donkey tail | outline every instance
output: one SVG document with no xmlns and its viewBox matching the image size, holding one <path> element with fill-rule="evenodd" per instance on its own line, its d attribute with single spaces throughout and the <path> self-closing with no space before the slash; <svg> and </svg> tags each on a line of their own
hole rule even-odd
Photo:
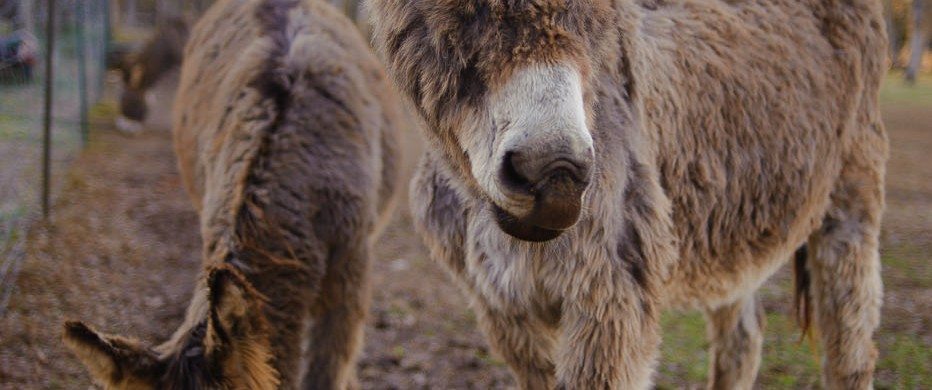
<svg viewBox="0 0 932 390">
<path fill-rule="evenodd" d="M 811 276 L 807 267 L 808 257 L 808 249 L 805 244 L 796 251 L 794 261 L 794 311 L 797 323 L 802 333 L 800 339 L 812 338 L 812 315 Z"/>
</svg>

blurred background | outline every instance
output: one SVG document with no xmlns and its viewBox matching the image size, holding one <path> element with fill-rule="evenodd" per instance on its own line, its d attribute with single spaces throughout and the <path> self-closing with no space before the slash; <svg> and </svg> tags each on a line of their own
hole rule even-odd
<svg viewBox="0 0 932 390">
<path fill-rule="evenodd" d="M 109 332 L 132 335 L 149 341 L 164 340 L 182 319 L 201 260 L 197 218 L 181 186 L 171 148 L 170 109 L 178 71 L 168 65 L 145 94 L 150 108 L 139 132 L 127 133 L 116 129 L 120 97 L 128 72 L 128 58 L 135 58 L 170 20 L 194 21 L 210 4 L 211 0 L 0 0 L 0 389 L 85 388 L 91 385 L 82 367 L 59 345 L 60 325 L 67 318 L 81 318 Z M 888 31 L 890 72 L 881 90 L 881 102 L 891 145 L 882 254 L 886 293 L 881 328 L 875 336 L 881 353 L 875 385 L 881 389 L 932 389 L 932 161 L 932 0 L 884 0 Z M 514 385 L 504 364 L 491 354 L 462 295 L 443 272 L 429 261 L 403 210 L 379 245 L 373 272 L 375 288 L 365 347 L 359 370 L 362 388 L 507 388 Z M 768 314 L 764 360 L 758 382 L 760 388 L 818 388 L 818 352 L 800 337 L 792 316 L 792 281 L 788 270 L 781 270 L 760 292 Z M 664 343 L 658 378 L 658 388 L 703 388 L 708 364 L 703 318 L 697 313 L 670 313 L 664 316 Z M 367 18 L 358 0 L 332 0 L 367 34 Z M 405 141 L 414 154 L 421 145 L 414 131 Z"/>
</svg>

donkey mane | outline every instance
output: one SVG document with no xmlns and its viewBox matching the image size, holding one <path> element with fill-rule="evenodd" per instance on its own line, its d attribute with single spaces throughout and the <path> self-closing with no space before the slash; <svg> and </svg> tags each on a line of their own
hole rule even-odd
<svg viewBox="0 0 932 390">
<path fill-rule="evenodd" d="M 239 323 L 231 329 L 213 325 L 214 336 L 220 340 L 209 340 L 208 329 L 212 324 L 221 324 L 220 313 L 211 309 L 204 319 L 199 322 L 172 348 L 165 365 L 164 373 L 161 379 L 161 386 L 172 390 L 218 388 L 230 388 L 235 386 L 222 364 L 223 355 L 231 353 L 230 347 L 237 349 L 238 356 L 245 360 L 238 365 L 236 375 L 252 383 L 256 384 L 278 375 L 269 365 L 270 353 L 267 349 L 269 326 L 264 315 L 256 315 L 249 319 L 249 329 L 244 329 Z M 226 293 L 228 282 L 218 279 L 230 279 L 245 292 L 246 300 L 259 313 L 267 301 L 232 264 L 224 264 L 213 268 L 208 273 L 207 285 L 212 286 L 208 292 L 208 301 L 213 306 L 219 306 Z M 219 355 L 208 358 L 207 353 Z"/>
<path fill-rule="evenodd" d="M 199 389 L 215 387 L 222 382 L 222 368 L 215 364 L 211 364 L 204 355 L 203 342 L 206 335 L 207 325 L 206 319 L 197 324 L 184 339 L 182 346 L 174 353 L 166 364 L 167 368 L 160 382 L 168 389 L 174 390 L 187 389 Z"/>
</svg>

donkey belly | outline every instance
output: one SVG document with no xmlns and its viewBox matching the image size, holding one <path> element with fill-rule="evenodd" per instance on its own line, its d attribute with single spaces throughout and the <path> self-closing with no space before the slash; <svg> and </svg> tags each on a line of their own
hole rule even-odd
<svg viewBox="0 0 932 390">
<path fill-rule="evenodd" d="M 809 127 L 814 138 L 791 133 L 759 140 L 757 145 L 770 144 L 770 148 L 737 146 L 736 151 L 707 151 L 688 161 L 684 177 L 667 177 L 667 187 L 674 205 L 674 224 L 680 247 L 680 257 L 668 288 L 670 302 L 677 306 L 712 306 L 730 302 L 753 291 L 796 251 L 820 224 L 829 204 L 830 196 L 841 167 L 839 142 L 822 129 Z"/>
<path fill-rule="evenodd" d="M 701 259 L 692 259 L 676 270 L 668 285 L 665 304 L 670 308 L 681 309 L 712 308 L 733 302 L 754 292 L 783 265 L 790 259 L 799 246 L 792 241 L 788 241 L 771 249 L 768 254 L 756 256 Z"/>
</svg>

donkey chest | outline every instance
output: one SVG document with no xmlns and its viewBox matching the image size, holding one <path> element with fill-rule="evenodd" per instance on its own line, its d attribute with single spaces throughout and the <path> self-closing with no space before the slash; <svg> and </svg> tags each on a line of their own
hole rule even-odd
<svg viewBox="0 0 932 390">
<path fill-rule="evenodd" d="M 557 306 L 562 299 L 573 270 L 567 269 L 581 255 L 567 240 L 545 245 L 518 242 L 497 231 L 476 226 L 468 237 L 470 242 L 465 251 L 465 275 L 475 290 L 487 303 L 501 310 L 513 312 L 531 312 L 543 308 Z"/>
</svg>

